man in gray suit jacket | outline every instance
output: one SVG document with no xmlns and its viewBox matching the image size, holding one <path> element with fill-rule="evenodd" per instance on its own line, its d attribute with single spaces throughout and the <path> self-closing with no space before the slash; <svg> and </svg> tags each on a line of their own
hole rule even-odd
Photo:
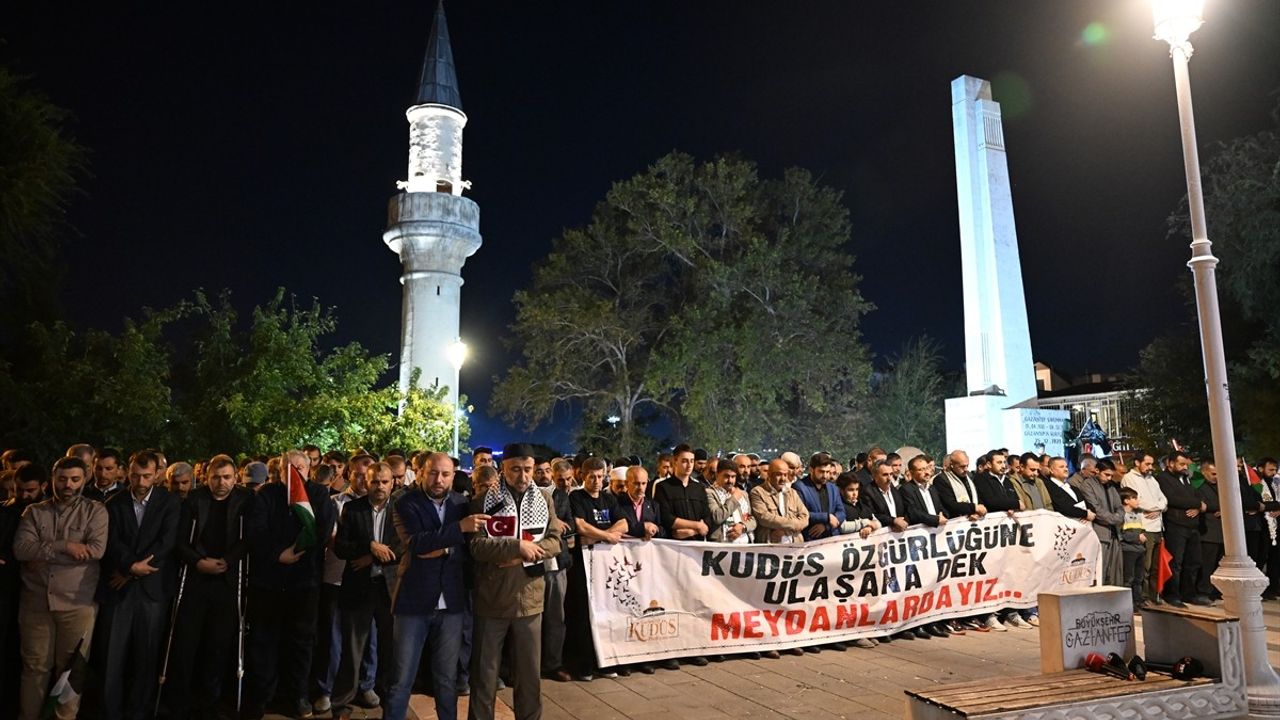
<svg viewBox="0 0 1280 720">
<path fill-rule="evenodd" d="M 1119 487 L 1114 466 L 1109 460 L 1086 457 L 1081 462 L 1080 470 L 1067 481 L 1081 493 L 1088 507 L 1094 510 L 1093 528 L 1102 545 L 1103 581 L 1110 585 L 1123 585 L 1123 559 L 1120 544 L 1120 531 L 1124 522 L 1124 511 L 1119 494 Z"/>
</svg>

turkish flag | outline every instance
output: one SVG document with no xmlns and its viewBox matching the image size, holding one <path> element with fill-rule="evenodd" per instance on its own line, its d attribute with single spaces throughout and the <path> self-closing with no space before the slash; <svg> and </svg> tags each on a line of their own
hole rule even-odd
<svg viewBox="0 0 1280 720">
<path fill-rule="evenodd" d="M 1162 540 L 1158 550 L 1157 583 L 1157 593 L 1162 594 L 1166 582 L 1172 578 L 1172 573 L 1170 565 L 1172 559 L 1172 555 L 1167 549 L 1163 540 Z"/>
<path fill-rule="evenodd" d="M 493 516 L 488 519 L 486 523 L 486 528 L 487 534 L 491 537 L 517 537 L 516 517 L 507 515 L 505 516 Z"/>
</svg>

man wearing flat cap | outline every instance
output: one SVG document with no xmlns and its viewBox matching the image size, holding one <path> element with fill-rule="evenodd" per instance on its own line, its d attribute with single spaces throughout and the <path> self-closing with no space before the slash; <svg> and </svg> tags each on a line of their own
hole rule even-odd
<svg viewBox="0 0 1280 720">
<path fill-rule="evenodd" d="M 535 452 L 531 444 L 519 443 L 505 446 L 502 461 L 502 481 L 473 501 L 473 511 L 490 516 L 485 526 L 469 539 L 469 549 L 475 564 L 474 651 L 469 720 L 493 720 L 499 667 L 508 638 L 516 720 L 540 720 L 542 711 L 540 691 L 541 620 L 544 605 L 544 562 L 561 552 L 561 530 L 551 500 L 534 485 Z"/>
</svg>

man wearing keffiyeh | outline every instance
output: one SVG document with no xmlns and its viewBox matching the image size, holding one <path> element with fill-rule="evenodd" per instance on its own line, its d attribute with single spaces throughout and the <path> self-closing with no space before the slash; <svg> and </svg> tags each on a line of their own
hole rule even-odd
<svg viewBox="0 0 1280 720">
<path fill-rule="evenodd" d="M 475 564 L 474 653 L 469 714 L 470 720 L 493 720 L 498 671 L 506 642 L 509 637 L 516 720 L 539 720 L 542 712 L 540 689 L 541 621 L 544 604 L 544 562 L 560 552 L 560 523 L 549 521 L 555 515 L 547 496 L 534 485 L 534 449 L 526 443 L 505 446 L 502 461 L 502 481 L 473 502 L 473 511 L 491 516 L 485 527 L 473 535 L 468 545 Z"/>
</svg>

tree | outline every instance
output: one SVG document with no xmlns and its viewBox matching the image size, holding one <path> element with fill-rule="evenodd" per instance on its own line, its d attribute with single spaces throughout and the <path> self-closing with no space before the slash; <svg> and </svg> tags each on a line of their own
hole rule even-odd
<svg viewBox="0 0 1280 720">
<path fill-rule="evenodd" d="M 532 287 L 516 293 L 517 319 L 511 330 L 524 359 L 500 378 L 494 394 L 494 409 L 534 427 L 566 406 L 581 410 L 585 430 L 616 415 L 617 453 L 639 452 L 650 442 L 638 437 L 637 425 L 650 414 L 666 413 L 677 433 L 711 447 L 727 449 L 791 443 L 829 443 L 845 436 L 860 416 L 853 409 L 865 395 L 870 369 L 857 331 L 859 320 L 872 307 L 858 294 L 852 256 L 844 250 L 851 236 L 848 215 L 838 192 L 817 185 L 806 171 L 790 169 L 779 179 L 761 179 L 750 161 L 724 157 L 700 164 L 687 155 L 671 153 L 634 178 L 614 184 L 586 227 L 568 230 L 555 241 L 552 253 L 534 268 Z"/>
<path fill-rule="evenodd" d="M 58 264 L 61 248 L 57 235 L 66 229 L 65 210 L 86 170 L 86 151 L 67 133 L 68 113 L 26 87 L 23 79 L 0 67 L 0 334 L 12 341 L 14 333 L 31 321 L 53 322 L 57 317 L 56 282 L 60 275 Z"/>
<path fill-rule="evenodd" d="M 199 458 L 222 452 L 237 454 L 272 453 L 311 442 L 325 448 L 412 449 L 446 450 L 452 447 L 453 409 L 445 402 L 445 388 L 414 389 L 402 396 L 395 382 L 381 383 L 388 370 L 388 357 L 371 354 L 356 342 L 330 349 L 326 343 L 338 325 L 334 313 L 316 304 L 301 308 L 281 289 L 270 301 L 253 309 L 248 324 L 241 324 L 226 291 L 212 301 L 202 292 L 162 312 L 144 311 L 141 322 L 127 319 L 119 336 L 97 330 L 78 334 L 63 323 L 34 323 L 27 329 L 33 360 L 20 368 L 0 362 L 0 395 L 8 399 L 11 411 L 0 416 L 0 436 L 5 446 L 25 447 L 46 458 L 57 457 L 70 443 L 82 441 L 125 448 L 162 447 L 174 457 Z M 469 426 L 464 417 L 460 429 L 461 438 L 469 437 Z"/>
<path fill-rule="evenodd" d="M 1275 278 L 1280 276 L 1280 134 L 1273 128 L 1215 146 L 1202 169 L 1206 215 L 1215 253 L 1222 261 L 1217 267 L 1235 426 L 1245 456 L 1272 453 L 1280 444 L 1280 423 L 1275 422 L 1280 409 L 1280 294 L 1276 293 Z M 1159 337 L 1145 349 L 1128 385 L 1135 390 L 1139 416 L 1133 433 L 1163 447 L 1171 436 L 1204 453 L 1211 449 L 1203 367 L 1194 327 L 1176 336 Z M 1186 240 L 1191 235 L 1185 197 L 1179 210 L 1169 218 L 1170 236 Z M 1272 117 L 1280 123 L 1280 108 Z"/>
<path fill-rule="evenodd" d="M 948 389 L 942 369 L 939 343 L 926 336 L 910 339 L 890 362 L 891 368 L 873 387 L 869 425 L 866 435 L 876 443 L 891 449 L 907 445 L 916 446 L 938 457 L 945 451 L 945 422 L 944 407 Z"/>
<path fill-rule="evenodd" d="M 1126 382 L 1131 394 L 1130 406 L 1132 415 L 1127 433 L 1135 447 L 1157 451 L 1171 448 L 1171 440 L 1175 440 L 1193 453 L 1206 452 L 1211 446 L 1203 363 L 1198 343 L 1188 339 L 1195 337 L 1195 328 L 1185 328 L 1181 331 L 1159 336 L 1140 352 L 1138 365 Z"/>
</svg>

